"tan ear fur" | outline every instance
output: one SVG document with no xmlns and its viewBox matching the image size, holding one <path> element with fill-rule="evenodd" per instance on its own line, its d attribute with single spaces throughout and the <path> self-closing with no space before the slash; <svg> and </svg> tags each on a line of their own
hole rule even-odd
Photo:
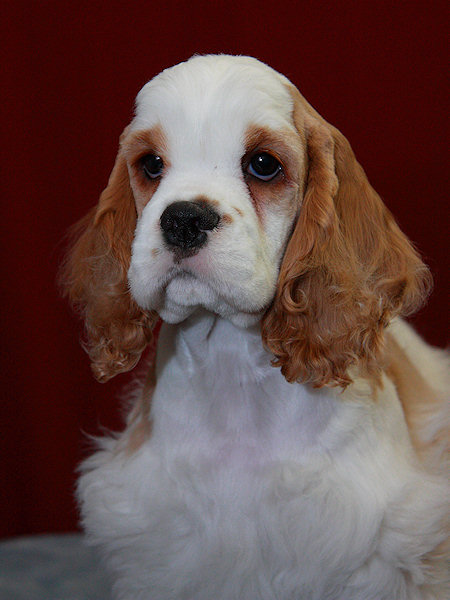
<svg viewBox="0 0 450 600">
<path fill-rule="evenodd" d="M 308 170 L 306 188 L 297 223 L 286 250 L 280 271 L 278 289 L 273 303 L 264 317 L 262 326 L 263 340 L 275 356 L 274 364 L 280 367 L 287 380 L 308 382 L 318 387 L 325 385 L 348 385 L 351 381 L 348 369 L 357 363 L 362 374 L 377 376 L 383 341 L 383 330 L 393 317 L 412 313 L 422 304 L 431 286 L 431 276 L 416 252 L 370 184 L 363 170 L 356 160 L 349 143 L 339 131 L 324 121 L 295 90 L 293 94 L 295 103 L 294 118 L 297 128 L 305 132 L 307 140 Z"/>
<path fill-rule="evenodd" d="M 119 373 L 132 369 L 138 361 L 142 352 L 151 340 L 151 329 L 158 316 L 143 311 L 137 306 L 128 289 L 127 274 L 131 257 L 131 248 L 136 222 L 136 210 L 125 160 L 120 149 L 107 186 L 101 195 L 98 205 L 85 216 L 73 229 L 74 241 L 61 270 L 61 281 L 64 293 L 84 317 L 87 340 L 85 347 L 91 358 L 93 373 L 99 381 L 104 382 Z"/>
</svg>

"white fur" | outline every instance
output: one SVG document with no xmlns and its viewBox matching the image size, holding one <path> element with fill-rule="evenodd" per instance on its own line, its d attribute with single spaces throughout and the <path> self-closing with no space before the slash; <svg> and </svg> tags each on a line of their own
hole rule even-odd
<svg viewBox="0 0 450 600">
<path fill-rule="evenodd" d="M 445 538 L 440 528 L 446 511 L 447 484 L 440 475 L 426 472 L 416 459 L 395 388 L 387 377 L 375 399 L 368 383 L 359 378 L 343 392 L 335 388 L 316 389 L 286 382 L 262 345 L 258 319 L 274 295 L 278 268 L 292 224 L 292 213 L 268 206 L 263 224 L 258 221 L 240 171 L 245 128 L 254 121 L 278 129 L 292 129 L 292 103 L 280 75 L 251 58 L 221 57 L 197 57 L 160 75 L 141 90 L 132 127 L 138 130 L 162 124 L 171 155 L 171 168 L 144 209 L 137 226 L 129 277 L 132 293 L 142 307 L 156 309 L 165 320 L 158 343 L 155 390 L 151 402 L 152 435 L 131 455 L 121 450 L 130 432 L 100 441 L 100 450 L 85 462 L 78 492 L 89 541 L 99 547 L 114 578 L 114 598 L 127 600 L 446 600 L 445 583 L 429 585 L 421 558 Z M 160 214 L 174 200 L 193 199 L 200 195 L 216 199 L 223 214 L 237 207 L 244 213 L 227 228 L 212 233 L 204 249 L 177 265 L 163 244 L 158 226 Z M 434 353 L 403 323 L 392 325 L 392 333 L 412 356 L 420 351 L 422 369 L 437 378 Z"/>
</svg>

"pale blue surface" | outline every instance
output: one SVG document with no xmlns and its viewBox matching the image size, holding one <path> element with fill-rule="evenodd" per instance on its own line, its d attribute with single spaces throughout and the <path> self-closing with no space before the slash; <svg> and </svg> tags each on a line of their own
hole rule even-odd
<svg viewBox="0 0 450 600">
<path fill-rule="evenodd" d="M 0 600 L 110 600 L 110 590 L 106 576 L 95 553 L 85 544 L 82 534 L 63 534 L 59 535 L 30 536 L 0 541 Z"/>
</svg>

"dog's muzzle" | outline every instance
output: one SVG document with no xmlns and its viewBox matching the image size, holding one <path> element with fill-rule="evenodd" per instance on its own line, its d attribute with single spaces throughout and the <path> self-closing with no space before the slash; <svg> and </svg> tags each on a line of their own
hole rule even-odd
<svg viewBox="0 0 450 600">
<path fill-rule="evenodd" d="M 160 224 L 164 240 L 170 250 L 189 254 L 201 248 L 207 242 L 207 231 L 213 230 L 218 224 L 220 220 L 220 215 L 204 202 L 184 201 L 178 201 L 169 205 L 164 211 L 160 219 Z"/>
</svg>

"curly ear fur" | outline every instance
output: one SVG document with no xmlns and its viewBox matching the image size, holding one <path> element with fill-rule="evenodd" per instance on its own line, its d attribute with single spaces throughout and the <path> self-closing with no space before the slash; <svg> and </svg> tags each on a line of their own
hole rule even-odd
<svg viewBox="0 0 450 600">
<path fill-rule="evenodd" d="M 306 188 L 297 223 L 287 247 L 280 271 L 278 286 L 274 302 L 263 318 L 262 333 L 265 344 L 275 356 L 274 365 L 279 366 L 288 381 L 308 382 L 318 387 L 325 385 L 348 385 L 351 381 L 348 369 L 357 362 L 363 373 L 376 377 L 383 338 L 383 330 L 393 317 L 412 313 L 420 307 L 431 287 L 431 276 L 406 237 L 399 229 L 392 216 L 371 186 L 363 170 L 356 160 L 349 143 L 339 131 L 324 121 L 295 90 L 294 95 L 294 118 L 298 129 L 303 128 L 307 139 L 308 171 Z"/>
<path fill-rule="evenodd" d="M 107 186 L 101 195 L 98 206 L 89 212 L 74 228 L 73 232 L 75 240 L 61 269 L 61 281 L 64 293 L 81 312 L 85 320 L 87 340 L 85 346 L 92 362 L 93 373 L 99 381 L 104 382 L 117 374 L 133 369 L 152 336 L 151 329 L 158 316 L 146 313 L 137 306 L 128 289 L 127 274 L 131 257 L 131 248 L 136 222 L 136 210 L 125 160 L 120 149 Z"/>
</svg>

